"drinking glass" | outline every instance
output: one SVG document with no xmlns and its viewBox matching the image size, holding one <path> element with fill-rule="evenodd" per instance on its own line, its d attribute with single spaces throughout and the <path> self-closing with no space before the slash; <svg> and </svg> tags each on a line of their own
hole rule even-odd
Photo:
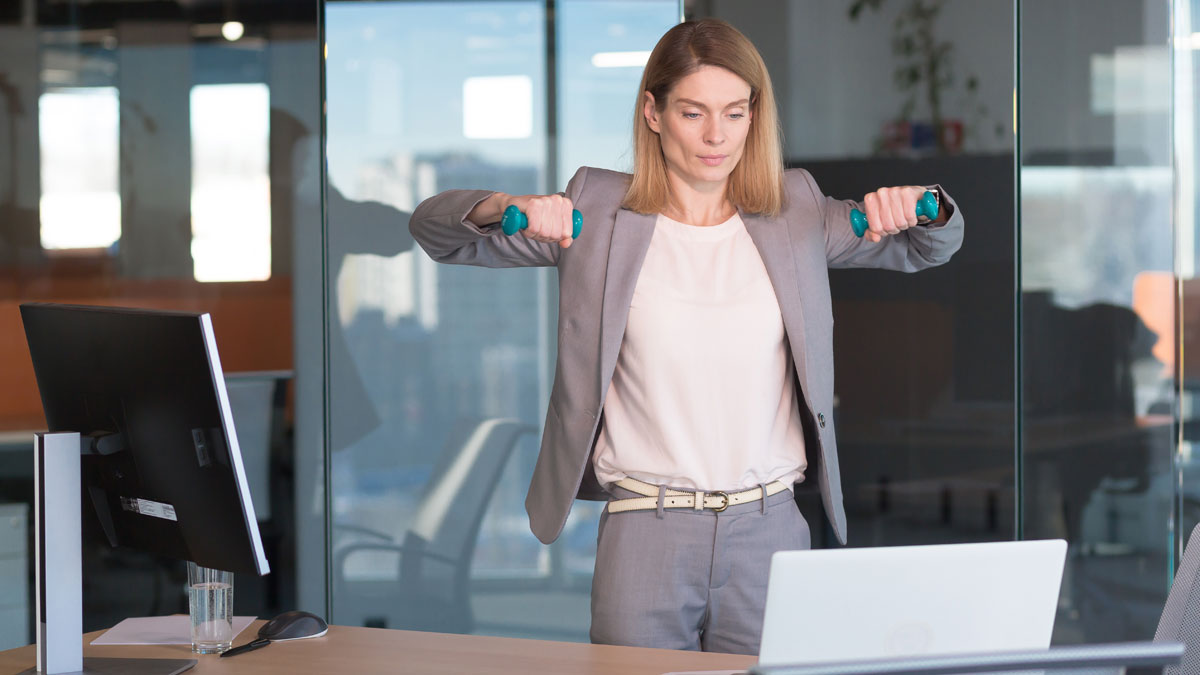
<svg viewBox="0 0 1200 675">
<path fill-rule="evenodd" d="M 232 642 L 233 573 L 204 567 L 188 562 L 188 588 L 192 651 L 201 654 L 220 653 L 230 649 Z"/>
</svg>

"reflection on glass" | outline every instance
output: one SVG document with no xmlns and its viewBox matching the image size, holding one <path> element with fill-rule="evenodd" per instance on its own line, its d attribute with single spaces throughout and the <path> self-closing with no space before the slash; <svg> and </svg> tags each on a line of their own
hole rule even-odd
<svg viewBox="0 0 1200 675">
<path fill-rule="evenodd" d="M 121 202 L 118 184 L 118 93 L 116 87 L 77 87 L 53 89 L 42 94 L 38 101 L 42 192 L 40 200 L 41 242 L 44 249 L 107 248 L 115 243 L 121 236 Z M 10 179 L 16 180 L 15 170 Z"/>
<path fill-rule="evenodd" d="M 597 68 L 643 68 L 650 57 L 651 51 L 626 51 L 624 52 L 599 52 L 592 55 L 591 64 Z"/>
<path fill-rule="evenodd" d="M 1177 257 L 1176 273 L 1179 283 L 1178 330 L 1173 320 L 1167 327 L 1179 343 L 1172 345 L 1172 355 L 1177 349 L 1181 358 L 1166 362 L 1177 381 L 1180 440 L 1175 457 L 1179 493 L 1174 501 L 1179 513 L 1173 547 L 1177 562 L 1185 544 L 1200 545 L 1189 541 L 1194 529 L 1200 522 L 1200 464 L 1195 449 L 1200 437 L 1200 358 L 1200 343 L 1196 342 L 1200 334 L 1200 281 L 1195 273 L 1200 266 L 1200 240 L 1196 228 L 1199 206 L 1196 164 L 1200 148 L 1200 136 L 1196 132 L 1196 111 L 1200 102 L 1195 84 L 1200 36 L 1196 23 L 1196 2 L 1174 2 L 1173 64 L 1174 68 L 1172 111 L 1176 177 L 1174 211 Z"/>
<path fill-rule="evenodd" d="M 472 606 L 473 579 L 540 576 L 544 554 L 529 532 L 522 505 L 526 466 L 540 420 L 538 371 L 540 294 L 538 272 L 526 270 L 487 280 L 475 270 L 440 270 L 422 253 L 414 254 L 406 226 L 407 214 L 422 198 L 451 186 L 484 186 L 523 193 L 541 190 L 545 146 L 544 17 L 539 3 L 341 3 L 327 7 L 328 61 L 329 250 L 331 295 L 331 339 L 335 622 L 465 632 L 481 621 L 507 621 Z M 431 62 L 429 52 L 460 55 Z"/>
<path fill-rule="evenodd" d="M 408 214 L 420 200 L 449 188 L 486 188 L 521 194 L 558 190 L 580 164 L 622 169 L 631 138 L 629 124 L 642 62 L 591 63 L 597 53 L 646 51 L 679 16 L 678 1 L 568 1 L 555 3 L 556 81 L 547 84 L 546 4 L 529 2 L 339 2 L 326 5 L 328 113 L 327 117 L 330 337 L 334 621 L 338 623 L 587 641 L 589 592 L 598 508 L 576 508 L 559 541 L 547 548 L 530 533 L 523 500 L 537 455 L 554 353 L 553 271 L 532 269 L 492 270 L 435 264 L 413 245 L 406 226 Z M 547 99 L 556 105 L 558 175 L 548 175 Z"/>
<path fill-rule="evenodd" d="M 467 77 L 463 83 L 463 137 L 470 139 L 521 139 L 531 137 L 533 118 L 533 83 L 530 77 L 522 75 L 507 76 Z"/>
<path fill-rule="evenodd" d="M 840 467 L 850 546 L 883 546 L 1009 540 L 1016 536 L 1015 422 L 1015 251 L 1012 111 L 1014 2 L 775 2 L 694 4 L 697 19 L 704 8 L 742 30 L 762 51 L 779 98 L 788 165 L 809 170 L 825 194 L 854 200 L 884 185 L 940 183 L 957 202 L 967 220 L 964 244 L 947 265 L 912 275 L 876 270 L 836 269 L 829 272 L 834 328 L 835 413 Z M 812 480 L 797 487 L 798 502 L 813 530 L 813 547 L 836 546 Z M 913 12 L 927 14 L 914 22 Z"/>
<path fill-rule="evenodd" d="M 557 42 L 558 174 L 554 189 L 561 189 L 580 166 L 602 167 L 627 172 L 632 168 L 631 127 L 636 91 L 651 48 L 664 33 L 680 19 L 680 3 L 667 0 L 571 0 L 558 3 L 555 16 L 560 38 Z"/>
<path fill-rule="evenodd" d="M 1082 3 L 1063 1 L 1022 4 L 1020 31 L 1021 67 L 1021 346 L 1023 534 L 1026 538 L 1065 538 L 1070 545 L 1055 630 L 1056 643 L 1145 639 L 1154 633 L 1170 581 L 1176 481 L 1172 478 L 1174 302 L 1174 250 L 1171 210 L 1174 175 L 1169 141 L 1170 65 L 1166 48 L 1169 23 L 1166 7 L 1118 2 Z"/>
<path fill-rule="evenodd" d="M 269 93 L 266 84 L 195 85 L 190 94 L 192 146 L 192 254 L 195 280 L 204 282 L 225 281 L 261 281 L 271 277 L 271 236 L 270 189 L 268 173 Z"/>
<path fill-rule="evenodd" d="M 31 433 L 45 424 L 17 309 L 22 302 L 97 304 L 210 313 L 247 459 L 247 471 L 262 478 L 251 489 L 274 574 L 240 583 L 234 612 L 268 616 L 299 605 L 323 612 L 323 503 L 312 488 L 313 466 L 319 464 L 322 416 L 321 233 L 318 189 L 307 189 L 318 205 L 298 208 L 299 176 L 320 171 L 315 154 L 302 159 L 289 153 L 292 127 L 273 124 L 289 115 L 319 129 L 318 2 L 273 3 L 270 12 L 241 13 L 245 0 L 196 4 L 185 11 L 163 11 L 153 3 L 105 3 L 65 0 L 52 3 L 4 3 L 0 15 L 0 342 L 10 346 L 0 352 L 6 394 L 0 397 L 0 497 L 7 529 L 0 536 L 0 559 L 33 561 L 21 523 L 32 509 L 32 466 L 14 460 L 29 452 Z M 91 544 L 86 539 L 83 562 L 91 581 L 84 590 L 84 630 L 107 627 L 127 616 L 151 616 L 186 611 L 184 564 Z M 0 646 L 32 642 L 30 576 L 0 573 Z M 220 25 L 231 13 L 247 20 L 236 46 L 219 35 Z M 298 457 L 292 441 L 310 452 Z"/>
</svg>

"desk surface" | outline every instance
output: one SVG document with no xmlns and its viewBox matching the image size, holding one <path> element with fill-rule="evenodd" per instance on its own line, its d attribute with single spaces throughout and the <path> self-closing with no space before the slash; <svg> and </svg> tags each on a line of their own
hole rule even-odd
<svg viewBox="0 0 1200 675">
<path fill-rule="evenodd" d="M 88 643 L 102 632 L 84 635 L 84 656 L 90 657 L 196 658 L 198 663 L 189 673 L 275 674 L 280 673 L 417 673 L 432 675 L 456 673 L 489 673 L 521 675 L 540 673 L 605 675 L 661 675 L 668 671 L 742 669 L 752 666 L 756 657 L 518 639 L 339 626 L 331 626 L 325 637 L 274 644 L 258 650 L 224 659 L 211 655 L 193 655 L 186 645 L 158 646 L 92 646 Z M 13 675 L 35 665 L 36 657 L 33 645 L 0 652 L 0 675 Z M 234 644 L 250 642 L 263 622 L 258 620 L 238 636 Z"/>
</svg>

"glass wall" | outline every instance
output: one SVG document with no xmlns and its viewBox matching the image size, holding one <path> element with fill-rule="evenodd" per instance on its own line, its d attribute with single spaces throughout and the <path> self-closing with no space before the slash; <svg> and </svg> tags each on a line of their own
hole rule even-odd
<svg viewBox="0 0 1200 675">
<path fill-rule="evenodd" d="M 832 3 L 742 3 L 713 0 L 692 5 L 695 16 L 719 16 L 739 26 L 763 52 L 779 92 L 790 164 L 809 169 L 827 194 L 857 198 L 881 185 L 940 183 L 958 202 L 968 219 L 964 246 L 946 266 L 909 276 L 885 272 L 832 270 L 839 450 L 852 546 L 1064 537 L 1069 543 L 1055 643 L 1149 639 L 1162 610 L 1181 536 L 1173 521 L 1181 502 L 1187 527 L 1198 518 L 1189 500 L 1189 438 L 1179 449 L 1183 475 L 1172 472 L 1177 345 L 1174 336 L 1176 240 L 1172 227 L 1171 66 L 1168 49 L 1171 3 L 1159 0 L 1107 2 L 1038 2 L 863 0 Z M 1178 247 L 1186 266 L 1197 246 L 1188 221 L 1195 200 L 1181 198 Z M 1177 96 L 1175 133 L 1193 144 L 1193 122 Z M 1177 43 L 1193 44 L 1189 25 L 1177 19 Z M 1191 409 L 1184 363 L 1184 419 Z M 1181 156 L 1180 185 L 1193 181 Z M 1191 81 L 1191 72 L 1176 75 L 1176 88 Z M 1185 343 L 1189 285 L 1184 281 Z"/>
<path fill-rule="evenodd" d="M 723 17 L 745 32 L 764 55 L 780 100 L 788 165 L 809 169 L 825 195 L 856 199 L 884 185 L 941 184 L 966 214 L 967 230 L 964 245 L 947 265 L 910 275 L 879 270 L 830 270 L 834 320 L 836 422 L 850 546 L 863 546 L 1005 540 L 1015 537 L 1014 392 L 1015 353 L 1013 185 L 1013 3 L 996 1 L 898 2 L 697 2 L 695 15 Z M 824 523 L 814 485 L 799 494 L 810 523 Z M 826 530 L 819 543 L 834 545 L 832 533 Z"/>
<path fill-rule="evenodd" d="M 696 0 L 682 3 L 686 18 L 725 18 L 747 34 L 765 58 L 777 92 L 789 166 L 808 168 L 826 194 L 855 199 L 883 185 L 941 184 L 968 217 L 965 244 L 948 265 L 912 275 L 870 270 L 832 270 L 838 439 L 852 547 L 1062 537 L 1070 542 L 1055 642 L 1143 639 L 1151 635 L 1169 583 L 1179 538 L 1173 519 L 1174 301 L 1167 1 L 1022 3 L 987 0 L 844 0 L 840 2 Z M 678 4 L 596 2 L 327 3 L 328 87 L 331 497 L 334 621 L 345 623 L 585 640 L 589 575 L 598 505 L 579 502 L 560 541 L 543 548 L 528 532 L 522 502 L 536 452 L 553 358 L 555 289 L 553 270 L 485 270 L 432 265 L 407 238 L 404 219 L 419 200 L 449 187 L 483 187 L 517 193 L 559 190 L 580 164 L 629 169 L 629 108 L 646 50 L 680 17 Z M 459 512 L 438 505 L 458 486 L 465 453 L 494 442 L 498 457 Z M 835 545 L 814 487 L 802 486 L 797 495 L 820 546 Z M 409 611 L 433 603 L 452 608 L 440 616 Z M 448 58 L 427 59 L 436 42 Z"/>
<path fill-rule="evenodd" d="M 321 457 L 322 392 L 320 264 L 321 249 L 317 157 L 294 152 L 300 138 L 320 128 L 318 2 L 234 0 L 208 3 L 31 0 L 4 4 L 0 12 L 0 359 L 0 649 L 32 643 L 32 433 L 46 428 L 17 306 L 29 300 L 208 312 L 212 315 L 252 496 L 273 574 L 261 579 L 239 574 L 235 587 L 236 613 L 264 615 L 306 604 L 297 595 L 297 545 L 316 543 L 312 558 L 322 561 L 323 539 L 297 541 L 296 516 L 323 519 L 315 472 Z M 95 517 L 84 509 L 84 629 L 107 627 L 126 617 L 186 612 L 184 563 L 102 546 L 93 535 Z M 314 461 L 297 461 L 296 445 L 307 447 Z M 299 335 L 293 326 L 304 321 L 316 341 Z M 324 610 L 324 594 L 318 590 L 310 609 Z M 308 190 L 297 188 L 304 173 L 313 176 Z M 324 578 L 324 566 L 316 570 L 316 589 Z"/>
<path fill-rule="evenodd" d="M 1180 514 L 1173 543 L 1177 555 L 1200 520 L 1200 466 L 1193 455 L 1200 438 L 1200 396 L 1200 361 L 1195 344 L 1200 332 L 1197 322 L 1200 317 L 1200 236 L 1196 229 L 1200 210 L 1197 159 L 1200 155 L 1200 136 L 1197 132 L 1197 110 L 1200 106 L 1200 91 L 1196 79 L 1200 71 L 1197 54 L 1200 49 L 1200 4 L 1194 0 L 1174 2 L 1174 29 L 1171 41 L 1173 73 L 1171 109 L 1175 174 L 1174 221 L 1179 302 L 1176 314 L 1178 325 L 1172 322 L 1167 327 L 1176 345 L 1163 360 L 1164 367 L 1177 381 L 1179 442 L 1174 454 L 1176 471 L 1171 481 L 1178 486 L 1175 502 Z"/>
<path fill-rule="evenodd" d="M 1117 1 L 1056 0 L 1022 3 L 1020 11 L 1020 169 L 1020 437 L 1022 533 L 1023 538 L 1065 538 L 1070 544 L 1055 639 L 1059 643 L 1149 639 L 1158 620 L 1173 571 L 1175 482 L 1172 469 L 1175 405 L 1175 249 L 1171 213 L 1173 186 L 1171 131 L 1170 4 L 1159 0 Z"/>
<path fill-rule="evenodd" d="M 808 168 L 826 194 L 854 199 L 883 185 L 940 183 L 967 216 L 966 242 L 948 265 L 912 275 L 868 270 L 832 270 L 837 427 L 851 546 L 1062 538 L 1070 543 L 1054 643 L 1146 639 L 1153 633 L 1185 536 L 1200 519 L 1193 459 L 1197 406 L 1186 346 L 1194 337 L 1196 278 L 1196 0 L 756 0 L 463 0 L 158 2 L 29 0 L 0 6 L 0 359 L 0 648 L 31 642 L 31 433 L 45 426 L 16 306 L 34 300 L 208 311 L 213 317 L 273 575 L 237 580 L 237 612 L 264 615 L 298 607 L 328 614 L 334 623 L 587 641 L 598 503 L 578 502 L 559 541 L 543 547 L 529 531 L 524 499 L 538 448 L 555 358 L 557 286 L 554 269 L 491 270 L 435 264 L 411 241 L 406 220 L 420 200 L 448 188 L 488 188 L 517 194 L 557 192 L 581 165 L 630 170 L 631 107 L 649 49 L 682 16 L 728 19 L 759 46 L 777 88 L 788 166 Z M 88 545 L 85 629 L 101 628 L 127 616 L 183 611 L 182 564 Z M 835 545 L 813 485 L 797 491 L 818 547 Z"/>
<path fill-rule="evenodd" d="M 332 565 L 333 619 L 336 623 L 587 641 L 590 579 L 599 508 L 579 503 L 558 542 L 544 547 L 530 533 L 523 502 L 537 454 L 554 360 L 557 295 L 554 269 L 493 270 L 434 264 L 413 242 L 406 227 L 409 214 L 419 201 L 448 188 L 485 188 L 518 194 L 557 192 L 580 164 L 627 170 L 630 122 L 642 66 L 657 38 L 680 18 L 678 1 L 565 0 L 558 2 L 327 2 L 328 259 Z"/>
</svg>

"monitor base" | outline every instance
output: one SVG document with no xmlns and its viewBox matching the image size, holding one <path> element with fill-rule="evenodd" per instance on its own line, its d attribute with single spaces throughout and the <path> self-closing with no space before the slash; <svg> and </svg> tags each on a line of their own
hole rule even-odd
<svg viewBox="0 0 1200 675">
<path fill-rule="evenodd" d="M 176 675 L 191 669 L 198 662 L 194 659 L 115 658 L 100 658 L 84 657 L 83 662 L 83 670 L 60 675 Z M 29 668 L 18 675 L 42 675 L 34 668 Z"/>
</svg>

